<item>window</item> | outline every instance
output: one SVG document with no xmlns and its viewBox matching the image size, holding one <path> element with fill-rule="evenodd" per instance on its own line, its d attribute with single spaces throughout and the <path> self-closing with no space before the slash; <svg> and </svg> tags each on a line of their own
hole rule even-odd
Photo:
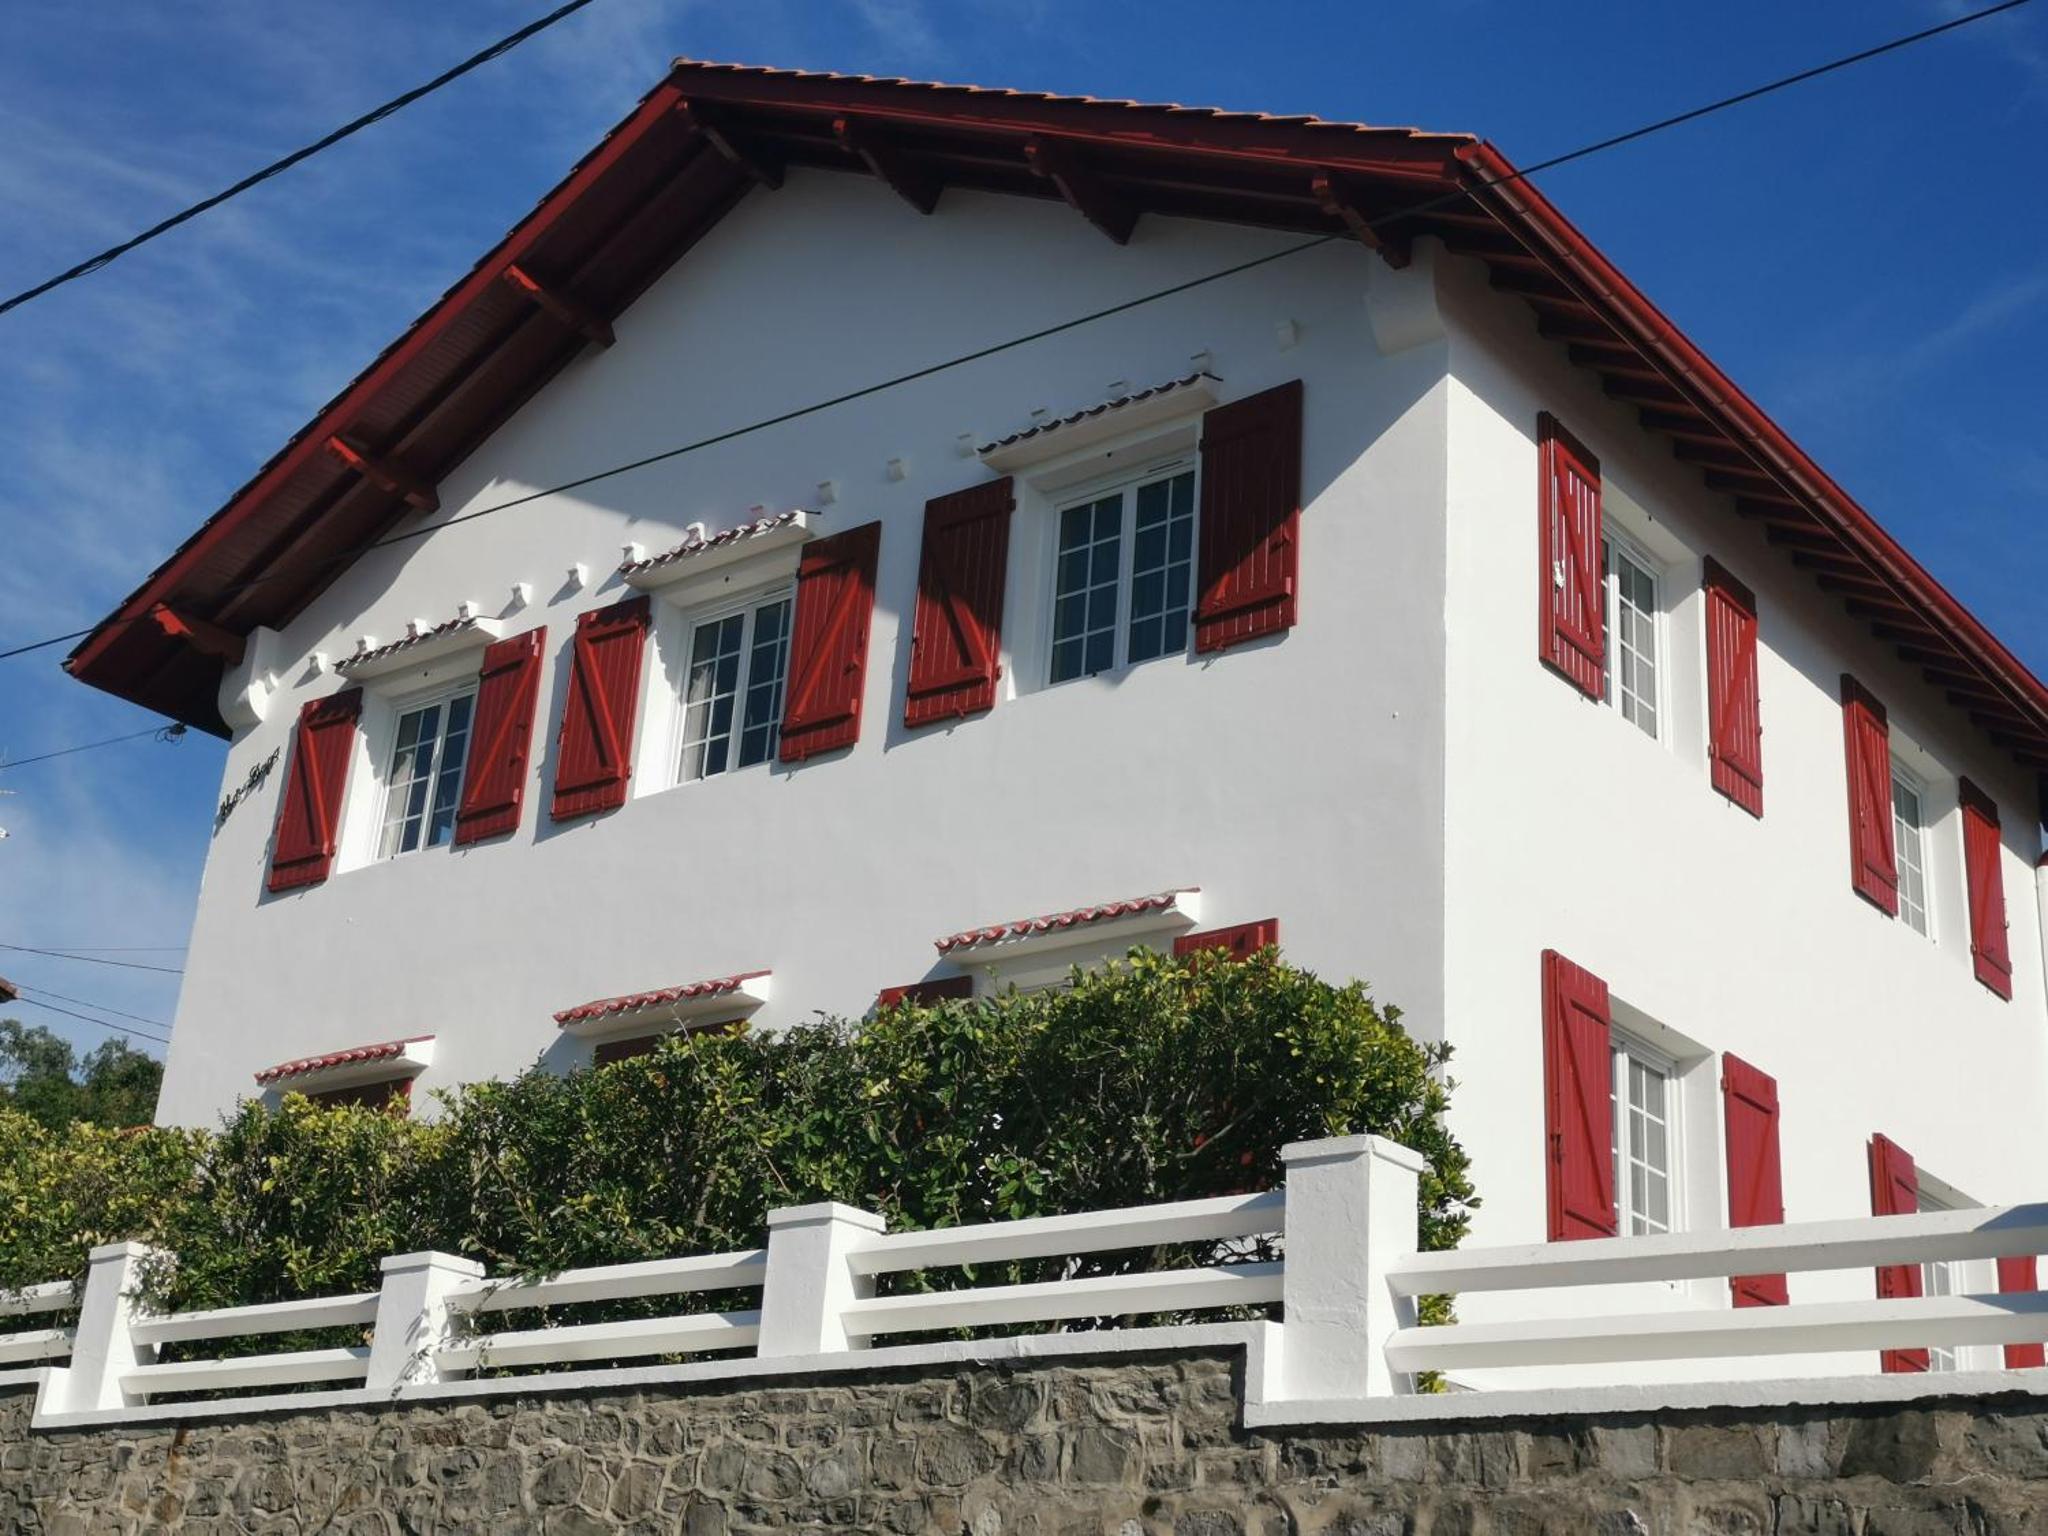
<svg viewBox="0 0 2048 1536">
<path fill-rule="evenodd" d="M 387 858 L 448 843 L 452 836 L 469 741 L 475 694 L 473 683 L 460 692 L 400 710 L 387 777 L 379 857 Z"/>
<path fill-rule="evenodd" d="M 1895 857 L 1898 877 L 1899 914 L 1910 927 L 1924 936 L 1932 937 L 1926 874 L 1924 796 L 1920 782 L 1895 762 L 1890 774 Z"/>
<path fill-rule="evenodd" d="M 785 591 L 728 613 L 700 620 L 692 626 L 685 686 L 679 776 L 684 782 L 771 760 L 776 753 L 788 664 L 793 599 Z"/>
<path fill-rule="evenodd" d="M 1604 544 L 1605 594 L 1604 618 L 1608 660 L 1602 695 L 1627 720 L 1653 738 L 1658 736 L 1658 582 L 1651 563 L 1617 538 L 1609 537 Z"/>
<path fill-rule="evenodd" d="M 1667 1232 L 1675 1229 L 1675 1166 L 1677 1095 L 1676 1073 L 1670 1062 L 1616 1033 L 1614 1043 L 1611 1098 L 1613 1107 L 1613 1159 L 1620 1236 L 1633 1236 Z"/>
<path fill-rule="evenodd" d="M 1188 644 L 1193 581 L 1195 505 L 1195 471 L 1177 466 L 1059 511 L 1054 583 L 1050 682 L 1058 683 L 1183 651 Z"/>
</svg>

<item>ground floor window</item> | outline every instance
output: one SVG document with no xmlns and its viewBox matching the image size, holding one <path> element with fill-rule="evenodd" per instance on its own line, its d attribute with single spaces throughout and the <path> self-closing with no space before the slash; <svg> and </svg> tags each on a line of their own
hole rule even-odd
<svg viewBox="0 0 2048 1536">
<path fill-rule="evenodd" d="M 1631 1236 L 1668 1232 L 1676 1227 L 1677 1078 L 1674 1065 L 1665 1057 L 1617 1032 L 1614 1037 L 1612 1081 L 1613 1154 L 1620 1235 Z"/>
</svg>

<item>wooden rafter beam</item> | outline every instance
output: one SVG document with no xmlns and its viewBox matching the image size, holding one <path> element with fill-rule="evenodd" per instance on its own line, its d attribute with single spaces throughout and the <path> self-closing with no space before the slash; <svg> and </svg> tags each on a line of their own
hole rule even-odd
<svg viewBox="0 0 2048 1536">
<path fill-rule="evenodd" d="M 1614 376 L 1603 377 L 1602 385 L 1603 393 L 1612 398 L 1640 405 L 1647 404 L 1679 405 L 1684 403 L 1684 397 L 1672 386 L 1658 381 Z"/>
<path fill-rule="evenodd" d="M 1639 424 L 1646 430 L 1681 439 L 1706 443 L 1726 443 L 1727 435 L 1695 414 L 1679 411 L 1646 410 L 1638 413 Z"/>
<path fill-rule="evenodd" d="M 1025 141 L 1024 152 L 1031 171 L 1054 186 L 1066 203 L 1115 244 L 1127 244 L 1140 215 L 1140 209 L 1093 174 L 1070 145 L 1035 137 Z"/>
<path fill-rule="evenodd" d="M 325 446 L 330 454 L 359 473 L 363 478 L 387 493 L 400 496 L 416 509 L 429 512 L 438 510 L 440 504 L 437 491 L 394 462 L 374 456 L 358 444 L 338 435 L 327 438 Z"/>
<path fill-rule="evenodd" d="M 1547 339 L 1571 342 L 1605 351 L 1634 354 L 1637 349 L 1600 322 L 1574 316 L 1558 315 L 1542 315 L 1538 321 L 1538 334 Z"/>
<path fill-rule="evenodd" d="M 673 109 L 676 117 L 700 136 L 716 153 L 767 191 L 780 189 L 784 182 L 785 166 L 779 157 L 740 142 L 705 109 L 687 100 L 681 100 Z"/>
<path fill-rule="evenodd" d="M 600 316 L 548 284 L 542 282 L 517 264 L 510 264 L 504 270 L 503 277 L 507 284 L 527 297 L 546 313 L 599 346 L 608 348 L 614 344 L 615 334 L 612 325 Z"/>
<path fill-rule="evenodd" d="M 1795 508 L 1800 505 L 1790 494 L 1777 489 L 1775 482 L 1758 470 L 1741 471 L 1710 468 L 1703 476 L 1704 483 L 1712 490 L 1729 492 L 1756 502 Z"/>
<path fill-rule="evenodd" d="M 218 658 L 232 665 L 240 661 L 244 653 L 245 638 L 213 622 L 195 615 L 181 613 L 159 602 L 150 610 L 150 616 L 165 635 L 182 640 L 201 654 Z"/>
<path fill-rule="evenodd" d="M 1354 196 L 1330 171 L 1316 171 L 1310 179 L 1311 192 L 1324 215 L 1339 221 L 1363 244 L 1383 257 L 1391 267 L 1400 268 L 1409 264 L 1411 248 L 1407 238 L 1379 233 Z"/>
<path fill-rule="evenodd" d="M 1770 544 L 1801 550 L 1832 552 L 1840 549 L 1839 541 L 1830 534 L 1808 526 L 1772 523 L 1765 530 L 1767 540 Z"/>
<path fill-rule="evenodd" d="M 1615 377 L 1664 382 L 1666 376 L 1652 365 L 1636 356 L 1624 356 L 1579 346 L 1568 348 L 1568 355 L 1573 363 Z"/>
<path fill-rule="evenodd" d="M 842 148 L 852 155 L 921 214 L 931 215 L 944 188 L 943 179 L 930 169 L 913 166 L 899 150 L 879 137 L 870 126 L 853 117 L 840 116 L 833 119 L 834 136 Z"/>
<path fill-rule="evenodd" d="M 1570 288 L 1545 272 L 1533 273 L 1495 268 L 1490 272 L 1489 285 L 1498 290 L 1532 298 L 1580 307 L 1582 302 Z"/>
</svg>

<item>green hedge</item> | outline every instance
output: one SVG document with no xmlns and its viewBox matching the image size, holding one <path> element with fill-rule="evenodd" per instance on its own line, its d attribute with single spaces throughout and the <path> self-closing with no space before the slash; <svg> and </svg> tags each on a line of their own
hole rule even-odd
<svg viewBox="0 0 2048 1536">
<path fill-rule="evenodd" d="M 434 1120 L 405 1120 L 367 1109 L 321 1109 L 294 1095 L 276 1112 L 248 1103 L 217 1132 L 46 1133 L 15 1115 L 0 1115 L 0 1172 L 9 1189 L 0 1226 L 0 1285 L 15 1286 L 78 1272 L 90 1243 L 135 1235 L 179 1256 L 152 1288 L 172 1307 L 209 1307 L 375 1288 L 383 1255 L 428 1247 L 471 1255 L 502 1273 L 533 1273 L 759 1244 L 768 1209 L 830 1198 L 882 1212 L 893 1228 L 920 1228 L 1207 1196 L 1270 1187 L 1280 1180 L 1279 1148 L 1294 1140 L 1368 1130 L 1417 1148 L 1430 1162 L 1420 1196 L 1425 1247 L 1453 1247 L 1474 1203 L 1465 1154 L 1445 1128 L 1444 1049 L 1413 1041 L 1360 985 L 1333 986 L 1268 954 L 1243 962 L 1134 953 L 1128 965 L 1077 977 L 1069 990 L 889 1010 L 865 1022 L 826 1021 L 786 1032 L 675 1036 L 646 1058 L 562 1076 L 540 1070 L 446 1092 Z"/>
</svg>

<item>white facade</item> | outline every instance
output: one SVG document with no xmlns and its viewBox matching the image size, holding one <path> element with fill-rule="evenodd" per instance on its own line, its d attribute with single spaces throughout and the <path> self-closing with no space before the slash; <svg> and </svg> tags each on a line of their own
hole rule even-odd
<svg viewBox="0 0 2048 1536">
<path fill-rule="evenodd" d="M 2031 1149 L 2048 1100 L 2034 784 L 1941 698 L 1536 331 L 1530 309 L 1426 243 L 1402 272 L 1348 243 L 1326 246 L 925 380 L 365 555 L 279 636 L 261 632 L 225 685 L 231 790 L 288 742 L 301 704 L 342 687 L 331 661 L 470 605 L 507 636 L 545 623 L 539 718 L 521 827 L 509 838 L 380 858 L 382 781 L 400 708 L 475 671 L 476 648 L 367 679 L 334 874 L 311 889 L 267 897 L 263 881 L 284 773 L 273 771 L 219 828 L 206 874 L 160 1112 L 167 1122 L 207 1121 L 250 1091 L 257 1069 L 374 1042 L 434 1037 L 419 1088 L 589 1059 L 551 1015 L 585 1000 L 769 971 L 756 1027 L 865 1011 L 880 988 L 949 972 L 933 941 L 974 925 L 1193 887 L 1203 928 L 1277 917 L 1288 958 L 1334 978 L 1365 977 L 1416 1033 L 1455 1044 L 1455 1128 L 1474 1154 L 1481 1242 L 1544 1238 L 1540 953 L 1555 948 L 1611 984 L 1617 1021 L 1677 1070 L 1675 1226 L 1723 1225 L 1719 1053 L 1733 1051 L 1778 1079 L 1789 1219 L 1867 1212 L 1864 1140 L 1883 1130 L 1951 1190 L 1983 1202 L 2029 1198 L 2048 1162 Z M 1154 217 L 1118 248 L 1061 205 L 954 190 L 928 219 L 870 179 L 810 171 L 748 198 L 620 319 L 616 346 L 584 354 L 441 485 L 435 524 L 1285 247 L 1293 235 Z M 1087 450 L 1018 467 L 997 705 L 957 724 L 906 730 L 902 711 L 924 503 L 993 476 L 964 448 L 1205 367 L 1225 403 L 1299 378 L 1305 394 L 1299 624 L 1214 657 L 1181 652 L 1093 679 L 1047 683 L 1055 511 L 1087 489 L 1195 455 L 1198 402 Z M 796 546 L 745 556 L 657 593 L 626 805 L 558 826 L 547 799 L 575 616 L 631 594 L 614 573 L 623 545 L 653 553 L 754 516 L 808 507 L 822 532 L 883 525 L 860 739 L 851 750 L 676 784 L 679 656 L 694 620 L 789 582 Z M 1537 416 L 1555 413 L 1602 459 L 1606 516 L 1655 579 L 1656 738 L 1537 660 Z M 1884 916 L 1850 890 L 1839 675 L 1848 670 L 1885 697 L 1895 748 L 1924 786 L 1929 936 Z M 1700 570 L 1711 554 L 1757 591 L 1766 813 L 1754 820 L 1708 784 Z M 1955 783 L 1963 774 L 2000 802 L 2015 996 L 2001 1001 L 1971 976 Z M 1843 1295 L 1868 1296 L 1868 1272 L 1839 1278 Z"/>
</svg>

